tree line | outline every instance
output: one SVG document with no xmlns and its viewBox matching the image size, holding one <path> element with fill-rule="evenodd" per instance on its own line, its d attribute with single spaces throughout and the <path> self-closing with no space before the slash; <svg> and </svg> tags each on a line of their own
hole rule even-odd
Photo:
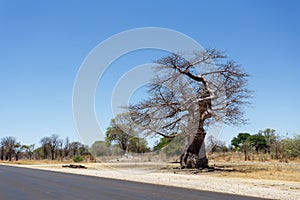
<svg viewBox="0 0 300 200">
<path fill-rule="evenodd" d="M 130 128 L 132 121 L 127 118 L 127 114 L 122 113 L 112 120 L 109 127 L 107 128 L 105 141 L 96 141 L 89 147 L 77 141 L 71 143 L 69 138 L 62 139 L 57 135 L 54 134 L 40 139 L 40 146 L 36 148 L 36 144 L 22 144 L 13 137 L 2 137 L 0 144 L 0 160 L 7 160 L 9 161 L 22 159 L 33 160 L 56 160 L 60 161 L 71 160 L 78 161 L 83 160 L 83 157 L 90 160 L 95 160 L 94 156 L 98 157 L 105 156 L 123 156 L 129 153 L 138 153 L 142 154 L 150 152 L 162 153 L 169 157 L 179 157 L 184 149 L 184 137 L 167 138 L 163 137 L 154 145 L 152 149 L 148 146 L 146 139 L 138 136 L 133 127 Z M 300 134 L 290 138 L 281 136 L 273 129 L 268 128 L 255 134 L 245 133 L 240 133 L 232 139 L 229 145 L 213 136 L 209 136 L 206 141 L 206 148 L 208 153 L 212 154 L 216 153 L 241 152 L 244 154 L 244 160 L 251 160 L 251 156 L 256 155 L 267 155 L 272 159 L 283 161 L 290 159 L 300 158 Z M 262 161 L 264 160 L 262 156 Z"/>
<path fill-rule="evenodd" d="M 256 134 L 244 133 L 240 133 L 235 137 L 231 141 L 232 149 L 236 151 L 240 151 L 244 153 L 244 160 L 250 160 L 250 154 L 266 154 L 270 155 L 271 159 L 274 159 L 282 161 L 286 161 L 290 159 L 300 158 L 300 135 L 296 135 L 292 138 L 285 137 L 281 136 L 273 129 L 268 128 L 263 131 L 260 131 Z"/>
<path fill-rule="evenodd" d="M 281 162 L 295 159 L 300 158 L 300 135 L 296 135 L 293 137 L 289 137 L 281 135 L 273 129 L 267 128 L 268 129 L 257 131 L 259 132 L 255 134 L 247 133 L 240 133 L 231 140 L 229 145 L 226 145 L 224 141 L 219 140 L 211 135 L 207 139 L 207 151 L 211 154 L 218 153 L 222 153 L 224 154 L 230 152 L 239 152 L 243 153 L 245 161 L 253 160 L 256 154 L 258 156 L 260 161 L 264 161 L 267 159 L 279 160 Z"/>
<path fill-rule="evenodd" d="M 123 155 L 130 153 L 139 153 L 143 154 L 149 152 L 150 148 L 145 138 L 139 136 L 138 132 L 128 113 L 122 113 L 117 115 L 114 119 L 112 119 L 109 127 L 107 128 L 106 133 L 105 141 L 96 141 L 91 147 L 91 151 L 93 155 L 100 156 Z"/>
<path fill-rule="evenodd" d="M 206 142 L 206 151 L 211 154 L 217 153 L 238 152 L 242 152 L 244 155 L 244 160 L 250 160 L 251 155 L 267 155 L 272 159 L 283 161 L 290 159 L 300 158 L 300 135 L 297 135 L 292 138 L 284 137 L 279 134 L 273 129 L 268 128 L 264 130 L 260 130 L 257 134 L 244 133 L 240 133 L 232 139 L 229 145 L 226 145 L 224 141 L 219 140 L 212 136 L 207 137 Z M 140 153 L 150 152 L 150 147 L 147 146 L 147 142 L 144 138 L 138 137 L 138 129 L 136 129 L 128 113 L 123 113 L 116 116 L 116 118 L 111 120 L 111 123 L 106 132 L 106 141 L 99 141 L 92 146 L 92 148 L 97 156 L 108 155 L 123 155 L 127 152 Z M 180 137 L 161 137 L 159 141 L 154 146 L 151 151 L 156 152 L 161 152 L 170 157 L 180 156 L 184 148 L 184 137 Z M 169 135 L 172 136 L 178 133 L 174 133 Z M 260 159 L 264 161 L 264 158 Z"/>
<path fill-rule="evenodd" d="M 68 137 L 64 140 L 55 134 L 41 138 L 40 143 L 40 147 L 36 148 L 36 144 L 32 144 L 26 145 L 27 144 L 22 144 L 16 140 L 16 138 L 9 136 L 1 139 L 0 148 L 0 160 L 6 160 L 10 161 L 14 160 L 18 161 L 20 159 L 24 159 L 33 160 L 31 159 L 40 160 L 44 159 L 55 160 L 61 160 L 59 161 L 74 159 L 78 156 L 90 156 L 88 146 L 81 143 L 77 141 L 71 143 Z"/>
</svg>

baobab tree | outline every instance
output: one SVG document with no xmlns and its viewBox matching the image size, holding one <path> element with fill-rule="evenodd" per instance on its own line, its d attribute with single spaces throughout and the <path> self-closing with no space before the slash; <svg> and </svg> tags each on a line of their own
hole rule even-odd
<svg viewBox="0 0 300 200">
<path fill-rule="evenodd" d="M 49 154 L 50 153 L 52 161 L 53 160 L 55 159 L 55 155 L 58 145 L 60 141 L 59 136 L 55 134 L 53 134 L 49 137 L 43 137 L 40 141 L 41 144 L 43 149 L 44 159 L 47 159 Z"/>
<path fill-rule="evenodd" d="M 6 137 L 1 139 L 1 146 L 2 146 L 4 150 L 3 152 L 5 155 L 5 159 L 11 161 L 15 151 L 16 139 L 13 137 Z"/>
<path fill-rule="evenodd" d="M 51 141 L 50 137 L 43 137 L 40 141 L 43 154 L 43 159 L 48 159 L 49 152 L 50 142 Z"/>
<path fill-rule="evenodd" d="M 145 134 L 157 134 L 164 137 L 173 138 L 181 134 L 185 139 L 185 145 L 180 160 L 182 168 L 204 168 L 208 166 L 208 162 L 204 146 L 205 137 L 207 128 L 215 122 L 220 122 L 234 125 L 246 123 L 243 117 L 243 105 L 247 104 L 250 97 L 247 87 L 247 73 L 242 70 L 240 66 L 233 61 L 229 60 L 223 53 L 214 49 L 209 49 L 188 55 L 171 54 L 156 61 L 157 66 L 154 69 L 157 75 L 148 86 L 149 97 L 137 103 L 129 106 L 132 120 L 138 124 Z"/>
</svg>

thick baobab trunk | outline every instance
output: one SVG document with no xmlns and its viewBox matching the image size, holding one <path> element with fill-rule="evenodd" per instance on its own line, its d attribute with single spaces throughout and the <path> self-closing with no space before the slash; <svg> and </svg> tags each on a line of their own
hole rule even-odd
<svg viewBox="0 0 300 200">
<path fill-rule="evenodd" d="M 200 169 L 209 167 L 208 166 L 208 160 L 206 156 L 205 145 L 205 136 L 206 134 L 204 129 L 202 125 L 201 127 L 198 127 L 198 130 L 194 138 L 192 138 L 192 142 L 187 141 L 186 140 L 184 153 L 181 155 L 180 162 L 182 168 L 195 168 Z"/>
</svg>

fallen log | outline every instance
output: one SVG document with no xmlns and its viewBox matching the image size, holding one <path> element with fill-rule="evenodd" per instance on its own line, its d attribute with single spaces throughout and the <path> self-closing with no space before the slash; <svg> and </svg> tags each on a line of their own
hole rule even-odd
<svg viewBox="0 0 300 200">
<path fill-rule="evenodd" d="M 83 165 L 74 164 L 70 164 L 68 165 L 62 165 L 62 167 L 63 167 L 67 168 L 65 167 L 72 168 L 81 168 L 85 169 L 88 168 Z"/>
</svg>

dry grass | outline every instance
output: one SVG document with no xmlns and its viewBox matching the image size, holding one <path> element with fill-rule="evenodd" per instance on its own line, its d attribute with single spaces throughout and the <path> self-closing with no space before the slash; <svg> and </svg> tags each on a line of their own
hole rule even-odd
<svg viewBox="0 0 300 200">
<path fill-rule="evenodd" d="M 217 173 L 213 173 L 214 176 L 224 177 L 239 178 L 244 178 L 263 179 L 272 180 L 293 181 L 300 182 L 300 164 L 279 163 L 267 162 L 268 163 L 250 162 L 245 162 L 225 163 L 219 162 L 212 165 L 218 169 L 220 169 Z"/>
<path fill-rule="evenodd" d="M 210 164 L 217 168 L 223 169 L 217 173 L 213 173 L 214 176 L 229 177 L 242 178 L 265 179 L 270 180 L 274 180 L 293 181 L 300 182 L 300 159 L 290 161 L 286 162 L 280 162 L 277 160 L 271 160 L 270 156 L 264 154 L 262 155 L 251 155 L 251 161 L 243 161 L 243 154 L 239 153 L 231 153 L 229 154 L 210 155 Z"/>
<path fill-rule="evenodd" d="M 70 161 L 66 161 L 50 160 L 21 160 L 17 161 L 13 160 L 14 161 L 0 161 L 0 163 L 6 164 L 19 165 L 41 165 L 58 164 L 62 164 L 71 163 Z"/>
</svg>

